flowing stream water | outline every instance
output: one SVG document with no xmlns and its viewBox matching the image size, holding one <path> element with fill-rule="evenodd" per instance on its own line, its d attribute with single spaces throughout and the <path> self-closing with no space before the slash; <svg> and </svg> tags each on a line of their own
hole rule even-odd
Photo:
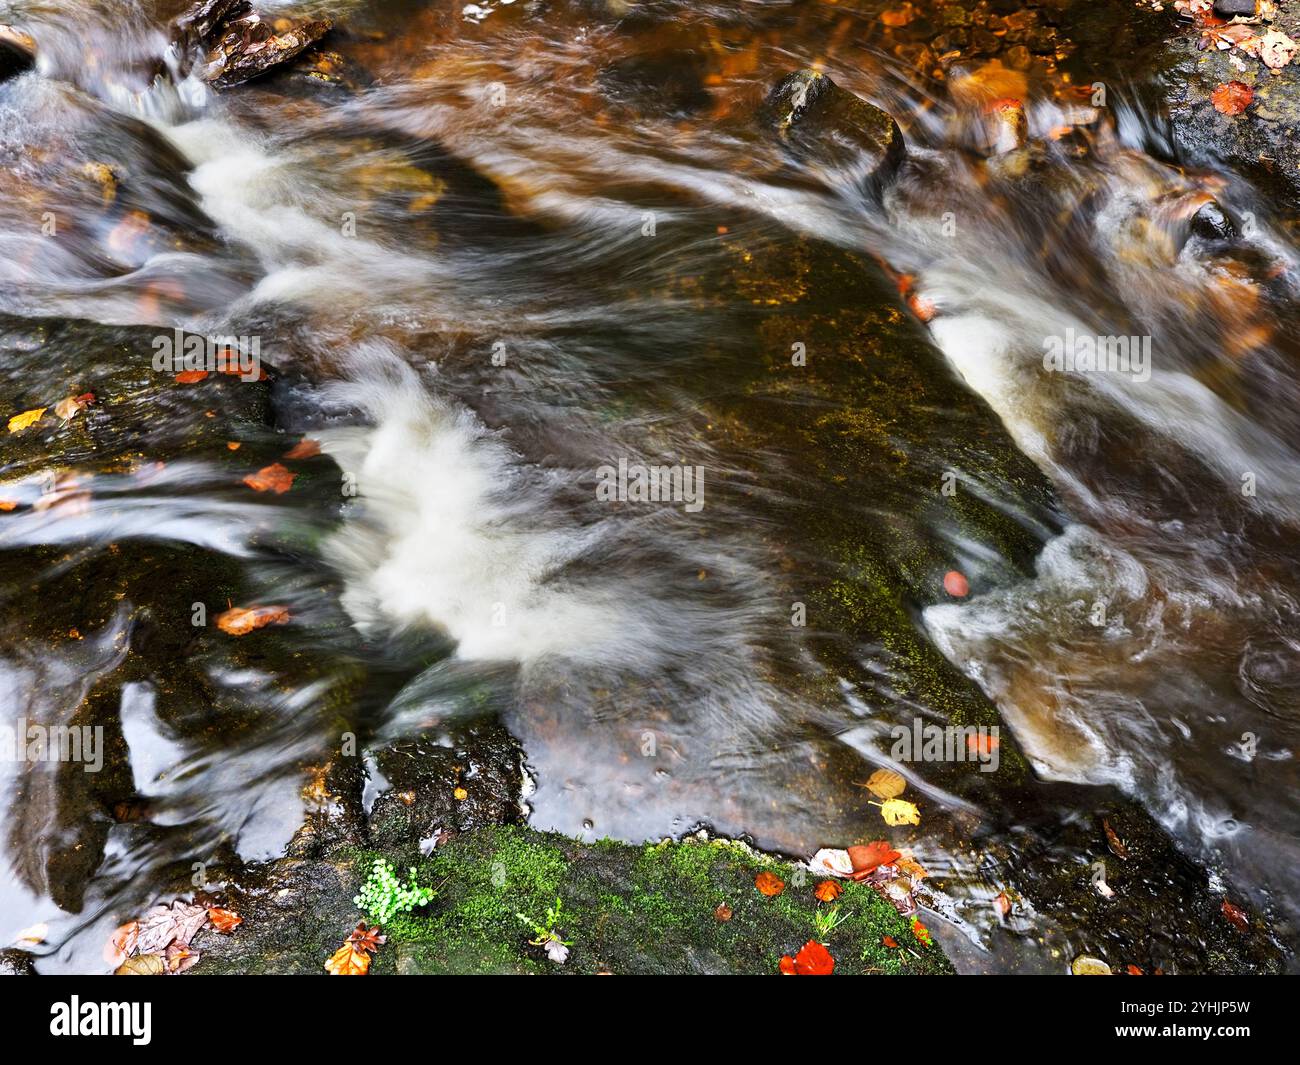
<svg viewBox="0 0 1300 1065">
<path fill-rule="evenodd" d="M 978 683 L 1040 779 L 1115 786 L 1144 805 L 1189 856 L 1236 881 L 1285 925 L 1296 915 L 1295 745 L 1300 738 L 1300 378 L 1295 335 L 1296 247 L 1264 196 L 1234 175 L 1182 169 L 1158 124 L 1115 87 L 1099 121 L 1008 68 L 1039 153 L 1029 174 L 991 160 L 984 103 L 1015 93 L 975 75 L 950 92 L 880 48 L 880 3 L 347 3 L 314 5 L 347 27 L 328 43 L 355 84 L 279 76 L 218 94 L 188 74 L 166 28 L 184 4 L 50 0 L 0 6 L 38 41 L 38 68 L 0 85 L 0 285 L 6 402 L 12 415 L 89 389 L 90 367 L 135 373 L 80 417 L 130 410 L 139 440 L 189 430 L 192 401 L 220 421 L 238 382 L 180 384 L 150 369 L 150 339 L 175 329 L 259 339 L 275 429 L 249 433 L 241 449 L 318 439 L 325 453 L 285 495 L 249 491 L 239 449 L 189 449 L 167 462 L 100 429 L 98 468 L 76 444 L 9 450 L 2 479 L 0 709 L 7 718 L 63 724 L 106 699 L 126 780 L 90 784 L 65 771 L 5 766 L 2 932 L 46 921 L 51 965 L 93 968 L 106 933 L 171 870 L 230 848 L 245 860 L 278 856 L 303 818 L 303 778 L 353 730 L 369 745 L 495 712 L 523 744 L 533 780 L 531 824 L 589 838 L 653 839 L 707 825 L 795 855 L 875 836 L 879 817 L 859 783 L 881 764 L 903 769 L 924 808 L 979 819 L 982 805 L 928 766 L 888 758 L 891 724 L 942 720 L 951 708 L 923 647 Z M 881 200 L 795 164 L 756 115 L 780 76 L 812 65 L 898 118 L 909 157 Z M 292 612 L 293 650 L 281 661 L 194 650 L 189 562 L 138 545 L 181 545 Z M 921 830 L 913 846 L 957 901 L 944 939 L 970 969 L 990 967 L 986 879 L 971 860 Z M 603 502 L 594 486 L 619 460 L 702 469 L 701 507 Z M 1150 374 L 1045 374 L 1044 342 L 1067 335 L 1150 337 Z M 1189 218 L 1211 198 L 1247 224 L 1227 245 L 1191 233 Z M 174 649 L 169 682 L 123 664 L 149 642 Z M 788 355 L 798 345 L 836 371 L 809 385 Z M 982 525 L 943 495 L 946 472 L 981 507 Z M 877 308 L 892 341 L 857 319 L 859 305 Z M 947 569 L 967 575 L 970 597 L 944 594 Z M 888 279 L 899 277 L 926 321 L 913 320 Z M 901 622 L 855 624 L 887 601 Z M 116 590 L 109 610 L 86 581 Z"/>
</svg>

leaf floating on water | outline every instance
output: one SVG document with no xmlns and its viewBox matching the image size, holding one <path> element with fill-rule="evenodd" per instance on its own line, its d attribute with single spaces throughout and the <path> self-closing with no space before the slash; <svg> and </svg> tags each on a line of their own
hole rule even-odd
<svg viewBox="0 0 1300 1065">
<path fill-rule="evenodd" d="M 129 958 L 115 970 L 114 975 L 165 975 L 166 967 L 163 957 L 157 954 L 145 954 Z"/>
<path fill-rule="evenodd" d="M 1249 930 L 1250 924 L 1247 914 L 1240 908 L 1225 899 L 1222 904 L 1221 911 L 1227 920 L 1240 931 L 1245 932 Z"/>
<path fill-rule="evenodd" d="M 190 384 L 199 382 L 205 380 L 209 375 L 207 370 L 194 369 L 180 372 L 175 375 L 175 382 L 182 384 Z"/>
<path fill-rule="evenodd" d="M 770 871 L 763 871 L 756 876 L 755 883 L 756 889 L 762 894 L 769 897 L 774 897 L 779 895 L 784 891 L 785 885 L 781 879 Z"/>
<path fill-rule="evenodd" d="M 1215 109 L 1222 114 L 1232 116 L 1239 115 L 1244 112 L 1253 99 L 1253 88 L 1239 81 L 1234 81 L 1220 84 L 1211 94 L 1211 101 Z"/>
<path fill-rule="evenodd" d="M 1134 976 L 1141 975 L 1145 975 L 1144 971 L 1139 967 L 1131 963 L 1125 966 L 1126 974 Z"/>
<path fill-rule="evenodd" d="M 993 900 L 993 905 L 996 912 L 1002 917 L 1006 917 L 1011 909 L 1011 901 L 1004 890 Z"/>
<path fill-rule="evenodd" d="M 884 819 L 889 826 L 914 825 L 920 825 L 919 811 L 914 804 L 900 799 L 890 799 L 881 804 L 881 812 Z"/>
<path fill-rule="evenodd" d="M 453 794 L 454 799 L 458 801 L 465 801 L 468 797 L 468 791 L 463 787 L 458 786 L 454 789 Z"/>
<path fill-rule="evenodd" d="M 288 608 L 280 606 L 257 606 L 248 608 L 232 608 L 219 615 L 215 620 L 219 629 L 229 635 L 242 636 L 271 624 L 286 624 L 291 618 Z"/>
<path fill-rule="evenodd" d="M 276 494 L 283 494 L 289 490 L 297 476 L 280 463 L 277 462 L 243 478 L 243 483 L 259 492 L 270 491 Z"/>
<path fill-rule="evenodd" d="M 43 407 L 26 411 L 10 418 L 8 422 L 8 429 L 10 433 L 15 433 L 29 427 L 39 421 L 47 408 Z"/>
<path fill-rule="evenodd" d="M 906 787 L 906 780 L 902 775 L 891 769 L 883 768 L 874 772 L 868 779 L 865 787 L 880 799 L 886 800 L 895 798 L 903 793 Z"/>
</svg>

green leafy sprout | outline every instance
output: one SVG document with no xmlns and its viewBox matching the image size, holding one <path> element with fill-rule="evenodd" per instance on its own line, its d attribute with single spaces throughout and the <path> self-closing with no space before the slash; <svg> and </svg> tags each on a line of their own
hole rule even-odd
<svg viewBox="0 0 1300 1065">
<path fill-rule="evenodd" d="M 554 906 L 547 909 L 545 923 L 540 923 L 526 915 L 522 913 L 516 913 L 517 918 L 534 932 L 535 938 L 529 941 L 532 946 L 542 946 L 553 941 L 567 947 L 572 946 L 573 942 L 562 939 L 556 930 L 561 919 L 562 903 L 561 898 L 557 896 Z"/>
<path fill-rule="evenodd" d="M 373 864 L 370 876 L 353 902 L 369 916 L 372 924 L 384 925 L 398 913 L 409 913 L 418 906 L 426 905 L 434 896 L 433 889 L 417 886 L 415 867 L 410 867 L 408 883 L 404 884 L 399 880 L 391 863 L 382 858 L 377 858 Z"/>
<path fill-rule="evenodd" d="M 847 919 L 847 914 L 842 914 L 838 905 L 825 910 L 819 910 L 814 913 L 814 924 L 816 932 L 816 938 L 818 942 L 825 942 L 839 925 Z"/>
</svg>

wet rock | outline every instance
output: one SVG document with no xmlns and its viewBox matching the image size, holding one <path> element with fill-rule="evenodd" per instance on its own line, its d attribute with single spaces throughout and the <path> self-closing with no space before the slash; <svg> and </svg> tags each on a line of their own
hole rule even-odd
<svg viewBox="0 0 1300 1065">
<path fill-rule="evenodd" d="M 423 841 L 429 849 L 441 835 L 471 830 L 484 825 L 512 823 L 521 818 L 519 799 L 523 781 L 522 755 L 516 742 L 500 724 L 488 722 L 472 725 L 454 736 L 438 737 L 430 736 L 389 746 L 375 756 L 375 764 L 389 786 L 375 801 L 369 813 L 369 831 L 374 842 L 384 845 L 413 840 Z"/>
<path fill-rule="evenodd" d="M 651 114 L 684 116 L 699 110 L 709 104 L 709 95 L 704 83 L 708 64 L 701 53 L 687 50 L 669 50 L 649 54 L 628 56 L 618 60 L 601 70 L 598 77 L 607 95 L 615 102 L 634 107 L 644 113 Z"/>
<path fill-rule="evenodd" d="M 1208 201 L 1191 217 L 1190 226 L 1192 234 L 1208 240 L 1231 240 L 1237 236 L 1237 228 L 1232 219 L 1216 201 Z"/>
<path fill-rule="evenodd" d="M 5 949 L 0 951 L 0 975 L 8 976 L 13 975 L 28 976 L 37 975 L 34 956 L 28 952 L 17 949 Z"/>
<path fill-rule="evenodd" d="M 332 19 L 313 20 L 265 19 L 245 0 L 204 0 L 173 23 L 173 31 L 179 41 L 188 49 L 201 49 L 205 56 L 201 76 L 218 88 L 230 88 L 254 79 L 297 58 L 333 29 Z"/>
<path fill-rule="evenodd" d="M 0 83 L 33 67 L 35 60 L 35 44 L 32 38 L 24 32 L 6 25 L 0 25 Z"/>
<path fill-rule="evenodd" d="M 1215 0 L 1213 9 L 1215 14 L 1221 18 L 1231 18 L 1235 16 L 1254 16 L 1257 12 L 1258 0 Z"/>
<path fill-rule="evenodd" d="M 891 115 L 838 86 L 829 76 L 811 71 L 798 71 L 783 78 L 768 95 L 763 108 L 766 123 L 798 160 L 818 171 L 831 182 L 876 192 L 894 176 L 906 153 L 902 132 Z"/>
</svg>

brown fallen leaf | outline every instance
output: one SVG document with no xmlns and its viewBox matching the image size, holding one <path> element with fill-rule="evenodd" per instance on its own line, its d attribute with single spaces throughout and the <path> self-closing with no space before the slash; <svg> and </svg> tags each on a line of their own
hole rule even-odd
<svg viewBox="0 0 1300 1065">
<path fill-rule="evenodd" d="M 259 492 L 270 491 L 276 494 L 283 494 L 289 490 L 298 475 L 277 462 L 263 468 L 258 471 L 243 478 L 243 483 Z"/>
<path fill-rule="evenodd" d="M 731 920 L 733 915 L 733 911 L 731 907 L 724 902 L 719 904 L 714 913 L 715 919 L 720 922 L 726 922 Z"/>
<path fill-rule="evenodd" d="M 386 937 L 380 934 L 378 927 L 367 928 L 364 922 L 359 922 L 347 942 L 355 948 L 372 954 L 376 953 L 381 945 L 386 942 Z"/>
<path fill-rule="evenodd" d="M 218 907 L 209 907 L 207 912 L 215 930 L 220 933 L 229 933 L 244 920 L 235 912 Z"/>
<path fill-rule="evenodd" d="M 130 957 L 115 970 L 114 975 L 165 975 L 166 969 L 164 958 L 157 954 L 146 954 Z"/>
<path fill-rule="evenodd" d="M 332 975 L 367 975 L 371 960 L 370 955 L 349 941 L 337 950 L 325 963 L 325 969 Z"/>
<path fill-rule="evenodd" d="M 54 408 L 54 413 L 63 420 L 67 421 L 74 417 L 82 410 L 94 403 L 95 399 L 94 393 L 89 392 L 76 396 L 70 396 L 58 402 Z"/>
<path fill-rule="evenodd" d="M 1253 99 L 1253 89 L 1244 83 L 1236 80 L 1220 84 L 1211 94 L 1211 101 L 1215 109 L 1222 114 L 1232 116 L 1239 115 L 1244 112 Z"/>
<path fill-rule="evenodd" d="M 164 960 L 167 972 L 173 974 L 183 973 L 197 964 L 201 957 L 200 953 L 192 950 L 188 947 L 174 941 L 165 949 Z"/>
<path fill-rule="evenodd" d="M 1113 853 L 1122 860 L 1127 860 L 1129 856 L 1129 851 L 1107 820 L 1103 818 L 1103 828 L 1107 839 L 1108 845 Z"/>
<path fill-rule="evenodd" d="M 271 624 L 287 624 L 291 617 L 289 610 L 281 606 L 256 606 L 247 608 L 232 608 L 219 615 L 215 620 L 219 629 L 229 635 L 242 636 Z"/>
<path fill-rule="evenodd" d="M 1004 890 L 993 900 L 994 909 L 1001 917 L 1005 917 L 1010 912 L 1011 906 L 1011 901 Z"/>
<path fill-rule="evenodd" d="M 140 921 L 136 949 L 142 955 L 161 954 L 172 941 L 187 947 L 193 937 L 209 920 L 206 907 L 176 901 L 170 906 L 162 905 L 154 907 Z"/>
</svg>

